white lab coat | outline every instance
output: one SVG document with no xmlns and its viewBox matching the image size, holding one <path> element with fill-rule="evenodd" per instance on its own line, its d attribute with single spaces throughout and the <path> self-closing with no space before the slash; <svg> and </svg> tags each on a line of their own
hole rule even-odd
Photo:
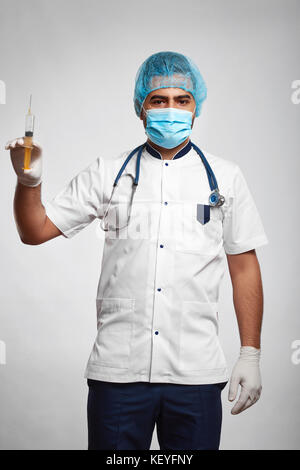
<svg viewBox="0 0 300 470">
<path fill-rule="evenodd" d="M 193 148 L 179 158 L 163 160 L 152 155 L 145 149 L 141 156 L 140 178 L 128 227 L 120 230 L 118 238 L 115 232 L 106 232 L 101 272 L 96 299 L 98 330 L 85 372 L 86 378 L 115 382 L 132 382 L 139 381 L 190 384 L 216 383 L 228 380 L 227 364 L 218 338 L 219 302 L 219 287 L 225 268 L 225 254 L 236 254 L 265 245 L 268 241 L 257 209 L 241 170 L 235 162 L 203 152 L 216 176 L 220 192 L 225 198 L 224 206 L 210 209 L 210 221 L 203 225 L 197 218 L 197 204 L 208 204 L 210 189 L 204 165 Z M 111 193 L 113 181 L 130 150 L 123 153 L 114 161 L 99 157 L 77 175 L 51 200 L 44 204 L 47 215 L 66 237 L 71 238 L 96 218 L 101 219 Z M 115 194 L 110 215 L 117 208 L 125 209 L 119 213 L 119 226 L 123 226 L 126 221 L 125 213 L 131 192 L 131 180 L 124 175 Z M 135 176 L 136 154 L 123 172 Z"/>
</svg>

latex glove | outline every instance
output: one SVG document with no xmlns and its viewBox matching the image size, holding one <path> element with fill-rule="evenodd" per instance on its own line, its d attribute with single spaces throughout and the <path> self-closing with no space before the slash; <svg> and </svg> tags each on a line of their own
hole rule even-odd
<svg viewBox="0 0 300 470">
<path fill-rule="evenodd" d="M 229 401 L 235 400 L 238 390 L 239 384 L 241 387 L 241 391 L 238 399 L 231 411 L 232 414 L 238 414 L 253 405 L 259 398 L 262 390 L 261 379 L 259 364 L 261 350 L 250 346 L 243 346 L 240 350 L 240 356 L 233 369 L 230 381 L 228 397 Z"/>
<path fill-rule="evenodd" d="M 24 138 L 20 137 L 15 139 L 8 142 L 5 147 L 6 150 L 10 150 L 10 154 L 13 167 L 17 176 L 18 182 L 26 186 L 33 187 L 37 186 L 41 183 L 42 179 L 42 149 L 40 145 L 36 141 L 32 141 L 33 148 L 31 154 L 30 170 L 23 170 L 24 162 L 24 155 L 25 151 Z"/>
</svg>

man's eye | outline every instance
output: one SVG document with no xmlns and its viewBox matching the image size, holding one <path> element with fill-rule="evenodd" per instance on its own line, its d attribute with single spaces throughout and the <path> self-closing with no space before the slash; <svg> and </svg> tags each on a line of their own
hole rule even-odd
<svg viewBox="0 0 300 470">
<path fill-rule="evenodd" d="M 160 104 L 164 101 L 160 100 L 155 100 L 151 103 L 156 104 Z"/>
<path fill-rule="evenodd" d="M 180 104 L 188 104 L 188 100 L 180 100 Z"/>
</svg>

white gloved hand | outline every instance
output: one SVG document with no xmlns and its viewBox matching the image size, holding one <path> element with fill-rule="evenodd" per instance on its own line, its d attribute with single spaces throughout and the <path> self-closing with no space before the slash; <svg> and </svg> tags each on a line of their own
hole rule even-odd
<svg viewBox="0 0 300 470">
<path fill-rule="evenodd" d="M 36 141 L 32 141 L 33 148 L 31 154 L 30 169 L 26 170 L 23 169 L 24 163 L 25 143 L 23 136 L 8 142 L 5 147 L 6 150 L 10 150 L 10 154 L 12 163 L 19 182 L 26 186 L 33 187 L 37 186 L 41 183 L 42 179 L 42 149 L 40 145 Z"/>
<path fill-rule="evenodd" d="M 238 414 L 253 405 L 259 398 L 262 390 L 261 379 L 259 364 L 261 350 L 250 346 L 243 346 L 240 350 L 240 356 L 233 369 L 230 381 L 228 397 L 229 401 L 235 400 L 238 390 L 238 386 L 241 385 L 241 390 L 239 398 L 230 412 L 233 414 Z"/>
</svg>

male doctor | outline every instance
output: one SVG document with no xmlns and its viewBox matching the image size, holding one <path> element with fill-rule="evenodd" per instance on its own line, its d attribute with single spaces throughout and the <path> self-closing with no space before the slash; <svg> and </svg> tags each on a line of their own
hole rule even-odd
<svg viewBox="0 0 300 470">
<path fill-rule="evenodd" d="M 22 138 L 15 139 L 7 144 L 17 177 L 14 205 L 14 215 L 20 238 L 24 244 L 37 245 L 61 235 L 70 239 L 98 217 L 105 231 L 105 239 L 101 274 L 96 297 L 98 332 L 85 372 L 89 388 L 88 401 L 88 449 L 149 449 L 155 424 L 161 450 L 219 449 L 222 416 L 221 393 L 229 378 L 225 358 L 218 339 L 219 287 L 225 270 L 224 261 L 226 255 L 233 288 L 233 299 L 241 341 L 240 354 L 232 373 L 229 386 L 229 401 L 236 400 L 231 412 L 237 414 L 247 409 L 259 399 L 262 387 L 259 367 L 263 296 L 261 275 L 255 249 L 268 243 L 260 217 L 242 172 L 237 163 L 205 152 L 205 157 L 217 180 L 220 193 L 225 199 L 222 204 L 213 206 L 207 202 L 211 191 L 205 166 L 190 137 L 194 120 L 200 113 L 202 103 L 206 97 L 206 86 L 196 65 L 185 55 L 168 51 L 153 54 L 141 65 L 136 76 L 134 96 L 135 113 L 143 122 L 147 139 L 140 154 L 138 186 L 131 186 L 137 171 L 138 152 L 130 159 L 113 193 L 113 185 L 118 172 L 133 149 L 124 152 L 113 161 L 100 156 L 74 177 L 54 198 L 43 205 L 41 201 L 42 148 L 35 141 L 30 171 L 23 170 L 24 142 Z"/>
</svg>

